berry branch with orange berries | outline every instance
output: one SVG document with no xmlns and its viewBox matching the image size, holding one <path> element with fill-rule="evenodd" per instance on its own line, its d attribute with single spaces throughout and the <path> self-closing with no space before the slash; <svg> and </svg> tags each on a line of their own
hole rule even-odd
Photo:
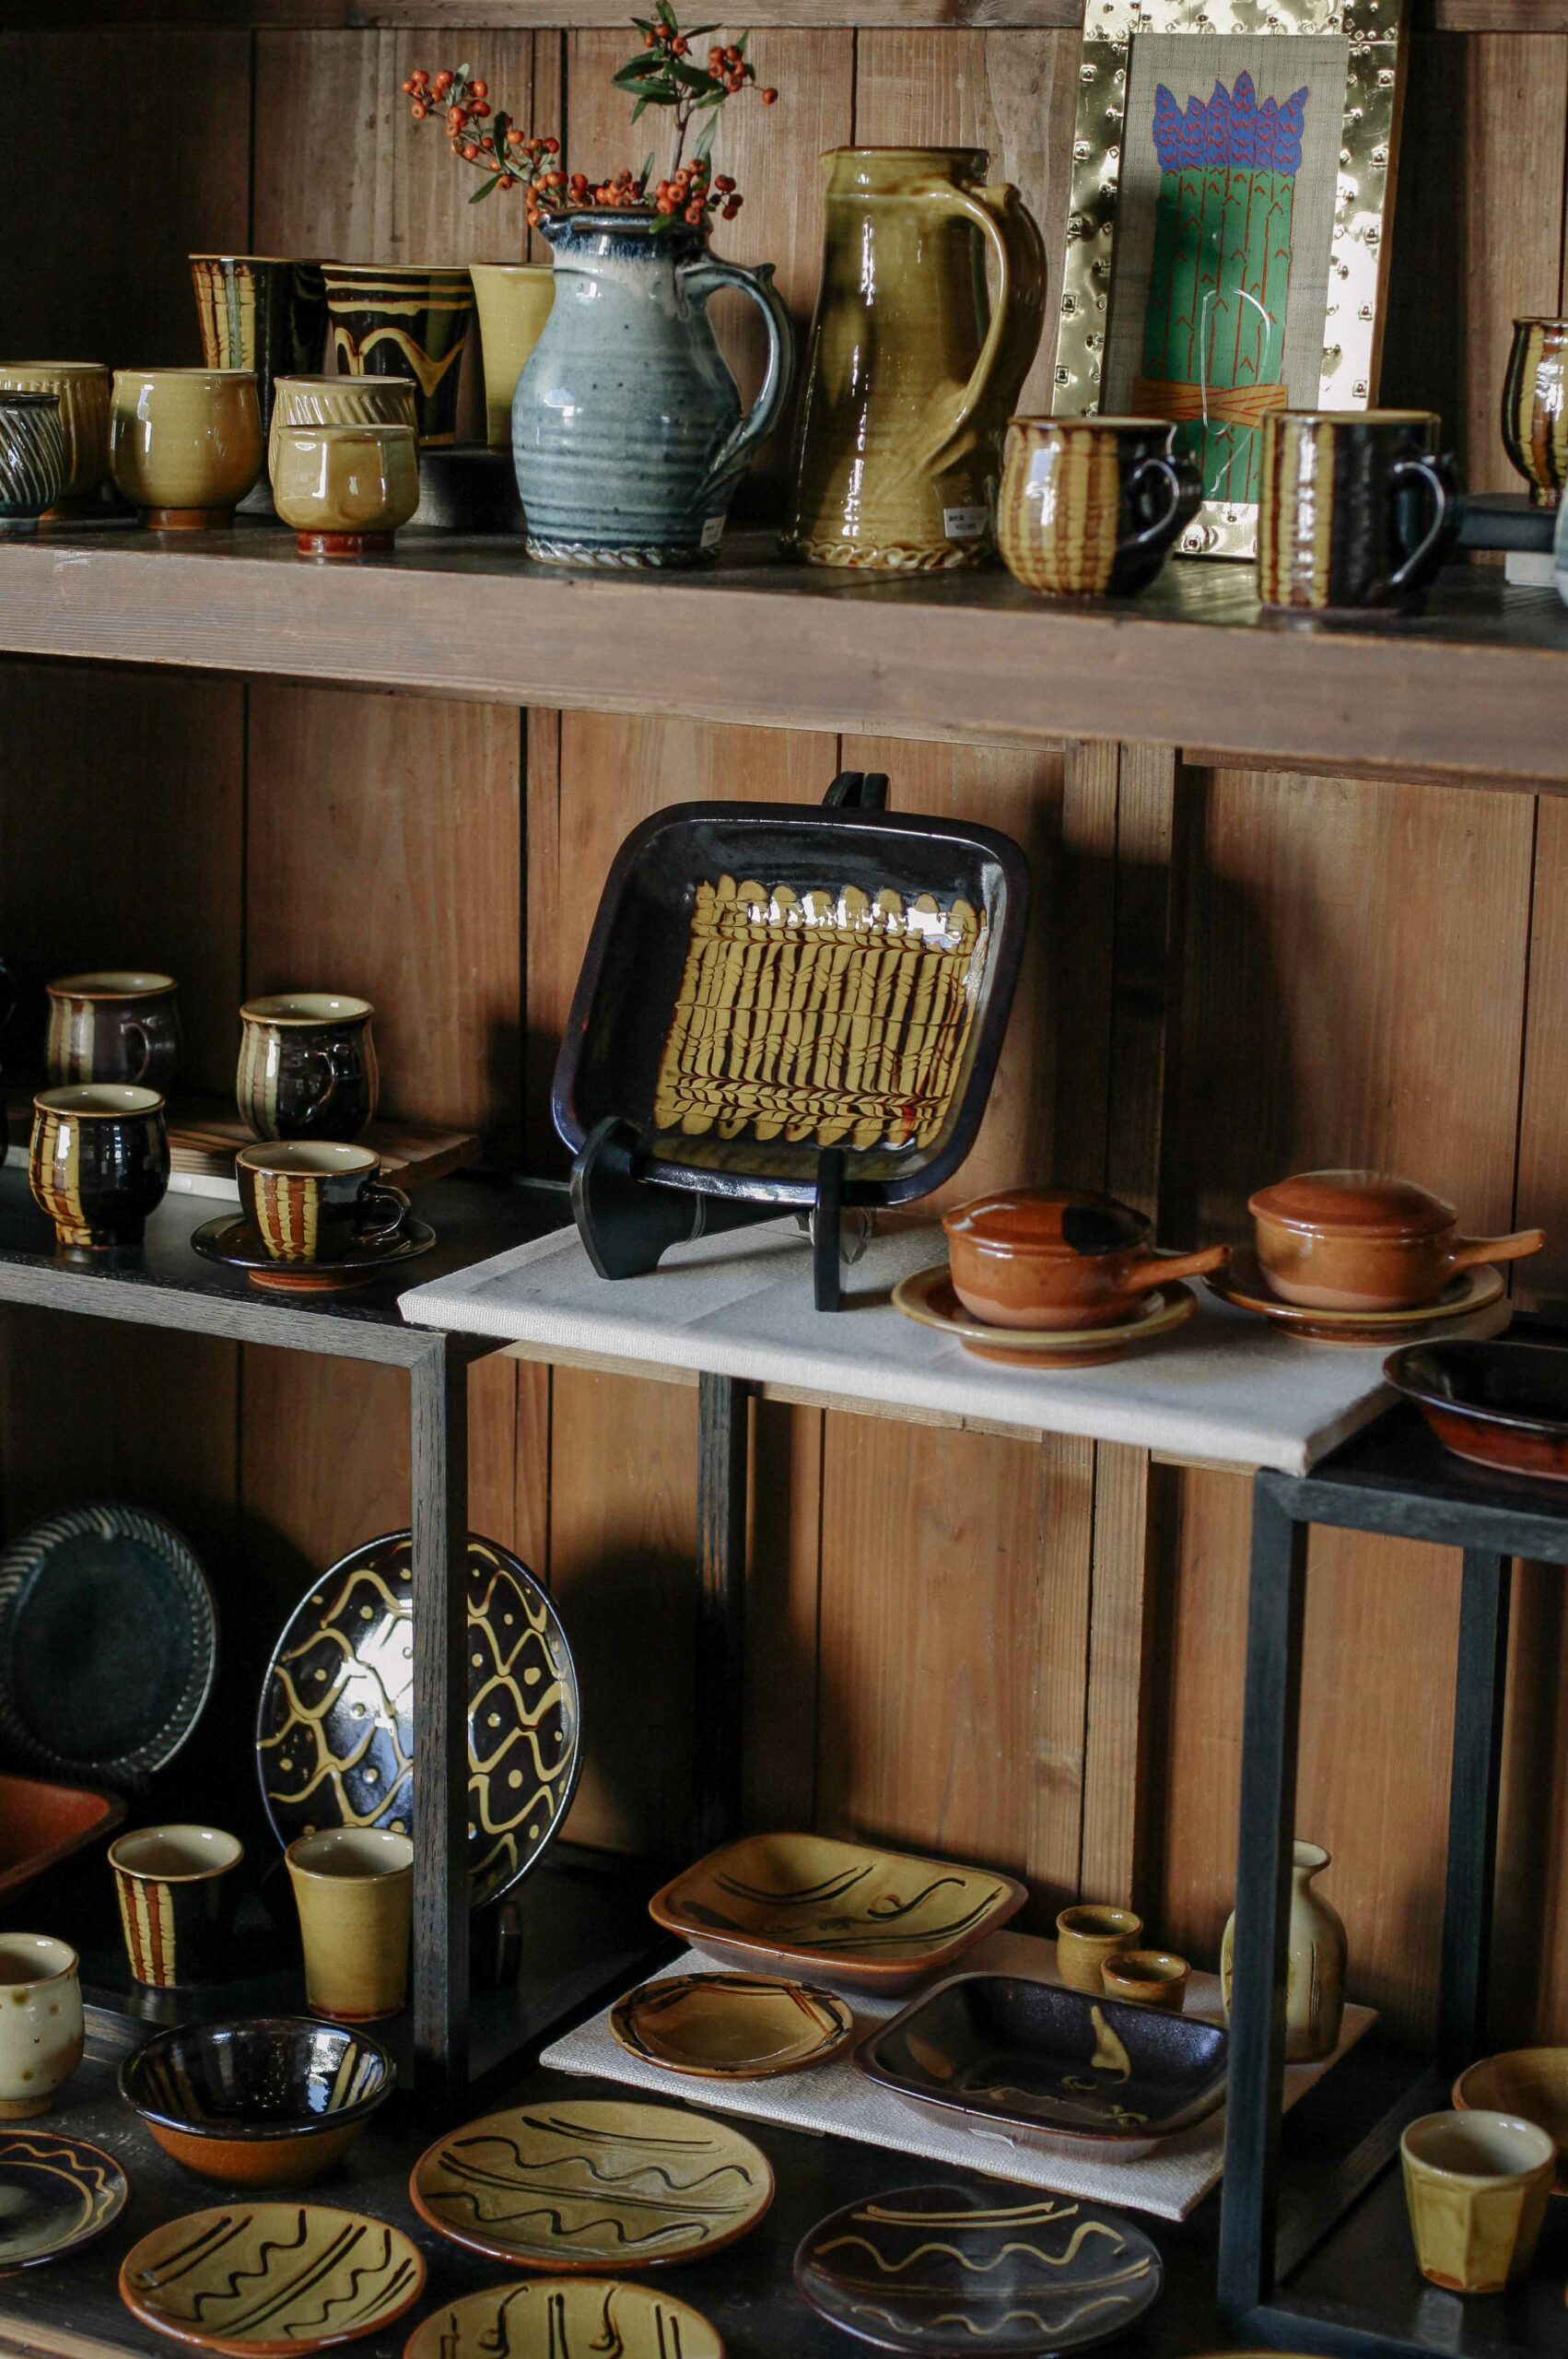
<svg viewBox="0 0 1568 2359">
<path fill-rule="evenodd" d="M 505 111 L 492 109 L 487 83 L 464 65 L 434 73 L 416 67 L 402 84 L 414 121 L 442 120 L 452 156 L 486 175 L 470 202 L 523 186 L 529 228 L 537 228 L 546 217 L 601 208 L 646 214 L 654 233 L 679 222 L 702 227 L 714 214 L 731 221 L 743 204 L 732 177 L 713 172 L 710 154 L 724 102 L 756 86 L 755 73 L 745 55 L 748 35 L 708 47 L 706 68 L 692 62 L 692 41 L 718 29 L 711 24 L 682 30 L 671 0 L 657 0 L 654 18 L 631 20 L 642 38 L 642 49 L 615 72 L 613 82 L 634 97 L 633 123 L 652 105 L 672 111 L 674 139 L 670 172 L 655 183 L 651 154 L 638 173 L 626 166 L 596 183 L 582 172 L 568 172 L 558 138 L 528 134 Z M 755 89 L 764 106 L 777 102 L 776 88 Z M 698 124 L 689 162 L 683 160 L 693 124 Z"/>
</svg>

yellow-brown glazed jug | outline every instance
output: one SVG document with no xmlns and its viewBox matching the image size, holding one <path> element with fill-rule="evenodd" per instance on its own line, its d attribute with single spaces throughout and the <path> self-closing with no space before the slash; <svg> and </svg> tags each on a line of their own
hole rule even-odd
<svg viewBox="0 0 1568 2359">
<path fill-rule="evenodd" d="M 1000 438 L 1038 344 L 1046 289 L 1045 251 L 1039 229 L 1011 185 L 985 185 L 989 158 L 983 149 L 843 148 L 827 154 L 825 257 L 794 455 L 785 549 L 813 563 L 879 569 L 935 569 L 973 565 L 991 556 Z M 995 292 L 986 291 L 988 251 Z"/>
</svg>

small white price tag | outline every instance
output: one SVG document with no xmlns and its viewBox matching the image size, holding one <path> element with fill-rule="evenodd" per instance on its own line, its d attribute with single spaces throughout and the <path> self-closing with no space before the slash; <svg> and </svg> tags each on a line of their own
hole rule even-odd
<svg viewBox="0 0 1568 2359">
<path fill-rule="evenodd" d="M 706 552 L 717 546 L 722 536 L 726 518 L 721 514 L 716 514 L 709 517 L 703 525 L 700 537 L 700 547 Z"/>
<path fill-rule="evenodd" d="M 983 504 L 943 508 L 943 529 L 946 538 L 956 541 L 971 541 L 984 536 L 989 522 L 989 508 Z"/>
</svg>

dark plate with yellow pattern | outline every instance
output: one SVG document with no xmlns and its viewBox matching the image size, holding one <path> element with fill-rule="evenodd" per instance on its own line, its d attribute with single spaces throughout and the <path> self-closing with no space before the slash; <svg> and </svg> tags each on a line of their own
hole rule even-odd
<svg viewBox="0 0 1568 2359">
<path fill-rule="evenodd" d="M 383 1534 L 345 1556 L 309 1590 L 277 1642 L 263 1686 L 255 1743 L 263 1804 L 280 1844 L 322 1827 L 345 1825 L 412 1832 L 414 1752 L 411 1533 Z M 580 1767 L 580 1695 L 571 1652 L 554 1605 L 525 1564 L 500 1544 L 471 1532 L 468 1554 L 468 1852 L 471 1896 L 475 1906 L 498 1898 L 532 1870 L 567 1816 Z"/>
<path fill-rule="evenodd" d="M 0 2272 L 48 2261 L 73 2252 L 109 2226 L 124 2208 L 129 2191 L 124 2171 L 109 2154 L 84 2141 L 20 2126 L 0 2134 Z"/>
<path fill-rule="evenodd" d="M 1079 2351 L 1121 2333 L 1158 2300 L 1163 2268 L 1155 2246 L 1136 2224 L 1103 2206 L 1054 2193 L 937 2184 L 899 2189 L 850 2203 L 817 2224 L 800 2244 L 793 2265 L 796 2286 L 809 2306 L 837 2327 L 880 2348 L 935 2359 L 977 2353 L 1017 2354 Z"/>
</svg>

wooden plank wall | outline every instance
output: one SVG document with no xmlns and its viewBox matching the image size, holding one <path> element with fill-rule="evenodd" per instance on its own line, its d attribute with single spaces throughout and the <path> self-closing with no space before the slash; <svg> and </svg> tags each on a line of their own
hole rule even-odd
<svg viewBox="0 0 1568 2359">
<path fill-rule="evenodd" d="M 1158 747 L 968 750 L 392 698 L 10 666 L 0 671 L 0 945 L 35 979 L 73 965 L 138 959 L 181 974 L 199 1078 L 224 1086 L 241 992 L 306 982 L 369 992 L 378 1003 L 390 1100 L 550 1160 L 547 1075 L 604 865 L 628 827 L 662 803 L 709 792 L 812 801 L 841 762 L 890 769 L 897 806 L 980 816 L 1026 844 L 1038 883 L 1036 935 L 987 1129 L 956 1192 L 1025 1174 L 1105 1185 L 1164 1214 L 1172 1238 L 1237 1230 L 1249 1186 L 1289 1167 L 1352 1157 L 1392 1161 L 1456 1193 L 1468 1221 L 1542 1220 L 1558 1241 L 1530 1291 L 1568 1292 L 1562 1060 L 1568 1039 L 1568 815 L 1517 793 L 1186 767 Z M 1067 1895 L 1135 1895 L 1162 1936 L 1208 1959 L 1230 1901 L 1247 1496 L 1239 1479 L 1099 1451 L 769 1405 L 755 1416 L 748 1810 L 755 1823 L 807 1823 L 953 1850 L 1027 1873 L 1040 1920 Z M 578 159 L 620 153 L 611 34 L 100 30 L 0 36 L 10 84 L 68 89 L 95 125 L 96 172 L 40 203 L 23 143 L 0 157 L 0 281 L 6 347 L 134 362 L 196 358 L 183 257 L 194 246 L 476 260 L 524 251 L 517 212 L 471 206 L 436 135 L 415 137 L 396 85 L 412 64 L 473 59 L 511 111 L 571 133 Z M 88 1332 L 12 1313 L 0 1331 L 0 1469 L 8 1532 L 45 1508 L 107 1491 L 161 1506 L 191 1528 L 219 1572 L 232 1728 L 244 1725 L 265 1644 L 311 1569 L 406 1512 L 399 1381 L 232 1347 Z M 476 1371 L 474 1518 L 548 1572 L 580 1650 L 594 1734 L 574 1830 L 591 1841 L 681 1848 L 687 1769 L 696 1404 L 692 1389 L 500 1362 Z M 1494 410 L 1511 316 L 1563 301 L 1568 37 L 1424 33 L 1412 58 L 1384 391 L 1442 407 L 1476 486 L 1506 485 Z M 1433 1984 L 1456 1570 L 1439 1552 L 1335 1540 L 1315 1553 L 1301 1824 L 1336 1854 L 1329 1887 L 1350 1923 L 1355 1989 L 1418 2030 Z M 1076 82 L 1074 33 L 766 31 L 754 53 L 780 103 L 743 113 L 727 156 L 751 192 L 725 251 L 770 261 L 803 325 L 816 278 L 821 149 L 841 140 L 983 143 L 1039 213 L 1058 267 Z M 1509 2028 L 1568 2029 L 1568 1918 L 1556 1697 L 1568 1643 L 1556 1578 L 1527 1577 L 1521 1599 L 1507 1832 Z M 724 331 L 743 378 L 755 378 L 755 325 L 725 299 Z M 169 134 L 170 94 L 200 89 L 202 138 Z M 203 1775 L 236 1769 L 215 1716 Z"/>
</svg>

